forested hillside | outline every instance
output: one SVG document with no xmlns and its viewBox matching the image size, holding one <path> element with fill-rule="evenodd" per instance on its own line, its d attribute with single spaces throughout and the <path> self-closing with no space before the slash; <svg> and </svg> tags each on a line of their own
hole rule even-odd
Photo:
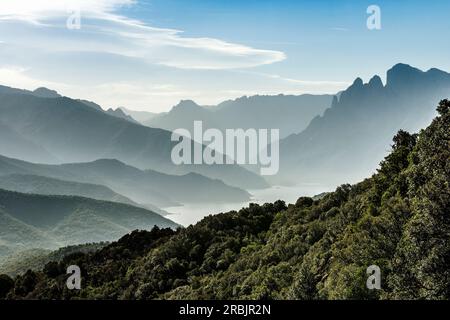
<svg viewBox="0 0 450 320">
<path fill-rule="evenodd" d="M 151 211 L 142 208 L 120 203 L 96 200 L 84 197 L 29 194 L 8 191 L 0 189 L 0 260 L 15 253 L 35 248 L 48 249 L 56 249 L 64 246 L 80 244 L 91 242 L 112 241 L 137 228 L 148 230 L 152 229 L 155 225 L 162 227 L 177 228 L 177 224 Z"/>
<path fill-rule="evenodd" d="M 176 231 L 156 228 L 149 232 L 135 232 L 95 253 L 82 253 L 70 255 L 61 261 L 47 264 L 42 272 L 29 272 L 13 280 L 4 276 L 0 277 L 0 293 L 11 298 L 40 298 L 179 299 L 450 299 L 450 293 L 450 147 L 450 101 L 443 100 L 438 107 L 439 115 L 428 128 L 417 135 L 400 130 L 394 138 L 391 152 L 381 164 L 377 174 L 355 185 L 344 185 L 316 200 L 302 197 L 294 204 L 287 206 L 281 201 L 263 206 L 253 205 L 240 211 L 210 216 L 193 226 Z M 66 267 L 73 264 L 80 265 L 83 278 L 81 291 L 68 291 L 65 287 Z M 374 264 L 381 268 L 382 289 L 371 291 L 366 288 L 366 268 Z"/>
<path fill-rule="evenodd" d="M 55 251 L 44 249 L 34 248 L 19 252 L 7 257 L 2 260 L 0 256 L 0 274 L 6 274 L 12 276 L 23 274 L 28 270 L 41 270 L 48 262 L 55 261 L 60 261 L 65 257 L 73 253 L 80 252 L 93 252 L 103 248 L 109 244 L 108 242 L 100 242 L 98 243 L 90 243 L 65 247 L 59 249 Z"/>
</svg>

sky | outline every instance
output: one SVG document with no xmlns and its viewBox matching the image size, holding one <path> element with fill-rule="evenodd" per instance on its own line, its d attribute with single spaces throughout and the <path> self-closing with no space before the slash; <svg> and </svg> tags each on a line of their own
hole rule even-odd
<svg viewBox="0 0 450 320">
<path fill-rule="evenodd" d="M 1 0 L 0 5 L 0 84 L 27 89 L 45 86 L 67 96 L 95 101 L 105 108 L 125 107 L 130 109 L 157 112 L 167 111 L 181 100 L 191 99 L 202 105 L 210 105 L 245 95 L 271 94 L 335 93 L 348 87 L 357 76 L 367 81 L 376 73 L 384 79 L 387 70 L 398 62 L 406 63 L 425 70 L 435 67 L 450 72 L 450 18 L 450 1 L 444 0 L 357 0 L 226 0 Z M 367 29 L 367 7 L 377 5 L 381 11 L 381 30 Z"/>
</svg>

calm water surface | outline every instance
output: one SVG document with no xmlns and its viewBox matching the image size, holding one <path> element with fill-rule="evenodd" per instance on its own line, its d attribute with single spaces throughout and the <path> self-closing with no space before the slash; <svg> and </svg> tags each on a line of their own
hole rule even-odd
<svg viewBox="0 0 450 320">
<path fill-rule="evenodd" d="M 233 210 L 238 210 L 249 205 L 250 202 L 254 203 L 263 204 L 269 202 L 273 202 L 277 200 L 283 200 L 287 203 L 295 203 L 300 196 L 313 196 L 325 192 L 333 191 L 335 187 L 313 184 L 305 184 L 291 187 L 277 186 L 262 190 L 248 190 L 252 195 L 251 201 L 247 202 L 216 204 L 191 204 L 183 206 L 163 208 L 165 210 L 172 213 L 166 217 L 184 226 L 196 223 L 206 216 L 223 212 L 227 212 Z"/>
</svg>

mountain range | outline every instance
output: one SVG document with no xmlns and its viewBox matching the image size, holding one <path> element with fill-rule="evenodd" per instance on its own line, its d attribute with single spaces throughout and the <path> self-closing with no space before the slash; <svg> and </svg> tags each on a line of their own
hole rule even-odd
<svg viewBox="0 0 450 320">
<path fill-rule="evenodd" d="M 136 206 L 140 206 L 128 198 L 121 195 L 111 190 L 110 188 L 100 185 L 91 184 L 60 180 L 42 176 L 22 174 L 1 175 L 0 184 L 0 189 L 1 189 L 25 193 L 47 195 L 71 195 L 83 197 L 89 197 L 94 199 L 122 203 Z"/>
<path fill-rule="evenodd" d="M 165 113 L 157 113 L 145 111 L 137 111 L 129 109 L 124 107 L 121 107 L 117 109 L 119 109 L 124 113 L 140 123 L 143 124 L 156 116 L 164 114 Z"/>
<path fill-rule="evenodd" d="M 90 162 L 100 159 L 115 159 L 142 170 L 154 170 L 173 175 L 183 175 L 197 173 L 213 179 L 218 179 L 230 186 L 246 189 L 268 188 L 267 180 L 273 184 L 322 183 L 330 185 L 356 181 L 374 171 L 389 148 L 390 138 L 398 129 L 414 131 L 424 126 L 435 114 L 434 110 L 427 107 L 450 95 L 450 74 L 437 69 L 431 69 L 425 72 L 405 64 L 397 64 L 387 72 L 386 84 L 376 75 L 366 84 L 359 78 L 347 89 L 336 95 L 268 96 L 243 97 L 235 100 L 226 101 L 216 106 L 201 106 L 190 100 L 182 101 L 168 113 L 158 114 L 134 113 L 142 118 L 147 126 L 140 125 L 129 115 L 133 112 L 124 108 L 104 110 L 93 102 L 63 97 L 53 90 L 42 88 L 30 91 L 0 86 L 0 124 L 2 155 L 34 162 L 47 163 Z M 175 166 L 170 159 L 170 153 L 174 144 L 171 140 L 169 131 L 178 128 L 192 129 L 193 120 L 204 120 L 204 128 L 280 128 L 282 132 L 280 144 L 280 171 L 277 176 L 264 179 L 249 166 L 243 167 L 235 165 L 189 165 Z"/>
<path fill-rule="evenodd" d="M 227 129 L 279 129 L 281 138 L 285 137 L 291 134 L 301 132 L 309 123 L 313 118 L 323 113 L 331 104 L 333 95 L 302 95 L 298 96 L 288 95 L 277 95 L 275 96 L 260 96 L 242 97 L 234 100 L 230 100 L 223 102 L 216 106 L 201 106 L 190 100 L 184 100 L 170 110 L 170 112 L 155 116 L 149 120 L 143 122 L 146 126 L 165 129 L 171 131 L 181 128 L 186 129 L 193 133 L 193 125 L 194 121 L 202 121 L 204 129 L 215 128 L 223 131 Z"/>
<path fill-rule="evenodd" d="M 128 198 L 117 193 L 105 186 L 101 185 L 60 180 L 42 176 L 23 174 L 12 174 L 0 176 L 0 189 L 32 194 L 51 195 L 61 195 L 86 197 L 94 199 L 122 203 L 137 206 L 143 206 Z M 167 215 L 168 213 L 154 206 L 147 204 L 145 208 L 162 215 Z"/>
<path fill-rule="evenodd" d="M 131 200 L 147 207 L 151 206 L 166 207 L 189 203 L 210 202 L 242 202 L 250 199 L 250 194 L 245 190 L 229 186 L 218 180 L 213 180 L 195 173 L 191 173 L 179 176 L 166 174 L 151 170 L 144 171 L 115 160 L 105 159 L 87 163 L 77 163 L 57 165 L 47 165 L 30 163 L 20 160 L 0 156 L 0 177 L 15 174 L 22 175 L 21 180 L 30 175 L 51 178 L 52 180 L 41 178 L 40 183 L 52 181 L 53 187 L 45 187 L 33 188 L 30 181 L 21 183 L 23 189 L 14 189 L 17 185 L 6 181 L 3 185 L 8 186 L 12 185 L 12 190 L 23 191 L 30 189 L 37 191 L 44 189 L 44 194 L 48 194 L 50 190 L 55 191 L 64 183 L 65 187 L 70 189 L 73 195 L 81 195 L 77 185 L 69 182 L 76 182 L 91 185 L 89 189 L 93 188 L 92 184 L 106 186 L 119 194 L 127 197 L 126 203 Z M 118 195 L 108 194 L 117 201 Z M 91 194 L 95 198 L 99 198 L 98 192 Z M 53 179 L 64 180 L 58 181 Z"/>
<path fill-rule="evenodd" d="M 323 115 L 315 117 L 304 131 L 298 134 L 294 134 L 280 141 L 280 170 L 279 175 L 271 179 L 272 183 L 296 184 L 301 183 L 325 183 L 329 185 L 337 185 L 347 182 L 355 182 L 375 171 L 379 162 L 386 154 L 390 147 L 390 137 L 400 129 L 414 132 L 424 127 L 436 114 L 434 107 L 441 99 L 450 97 L 450 74 L 436 69 L 431 69 L 425 72 L 405 64 L 397 64 L 387 72 L 385 85 L 379 76 L 375 76 L 366 84 L 359 78 L 347 89 L 334 98 L 331 107 L 325 111 Z"/>
<path fill-rule="evenodd" d="M 128 121 L 132 122 L 136 124 L 139 124 L 139 122 L 135 120 L 132 116 L 126 114 L 123 110 L 119 108 L 115 109 L 110 108 L 105 112 L 113 116 L 124 119 Z"/>
<path fill-rule="evenodd" d="M 141 169 L 150 169 L 169 173 L 184 174 L 195 172 L 215 179 L 219 179 L 230 185 L 246 188 L 263 188 L 268 186 L 263 178 L 237 165 L 217 166 L 191 165 L 175 166 L 171 159 L 172 148 L 176 143 L 171 141 L 171 133 L 165 130 L 152 128 L 140 125 L 97 109 L 87 103 L 65 97 L 39 97 L 27 91 L 3 87 L 0 90 L 0 117 L 2 124 L 8 126 L 9 131 L 17 133 L 17 139 L 22 138 L 30 142 L 37 148 L 43 148 L 42 155 L 51 154 L 46 159 L 39 159 L 42 163 L 88 162 L 105 158 L 118 160 Z M 36 157 L 33 153 L 24 148 L 20 154 L 20 159 L 33 161 Z M 3 155 L 12 156 L 12 154 L 2 151 Z"/>
</svg>

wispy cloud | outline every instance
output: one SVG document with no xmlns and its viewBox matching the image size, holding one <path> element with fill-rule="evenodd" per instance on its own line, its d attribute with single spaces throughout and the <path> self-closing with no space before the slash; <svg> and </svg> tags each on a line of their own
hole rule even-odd
<svg viewBox="0 0 450 320">
<path fill-rule="evenodd" d="M 0 84 L 6 85 L 17 88 L 23 89 L 27 89 L 32 90 L 44 86 L 51 88 L 56 88 L 63 91 L 69 88 L 69 87 L 63 84 L 58 83 L 34 78 L 27 75 L 27 69 L 19 66 L 8 65 L 10 66 L 6 66 L 0 67 L 0 79 L 8 79 L 3 83 Z"/>
<path fill-rule="evenodd" d="M 300 80 L 284 76 L 285 72 L 276 69 L 277 65 L 265 66 L 286 59 L 286 55 L 280 51 L 262 49 L 266 46 L 275 47 L 284 43 L 256 41 L 246 45 L 211 37 L 188 36 L 181 30 L 157 27 L 126 16 L 124 7 L 138 5 L 137 0 L 28 0 L 0 1 L 0 84 L 32 90 L 42 85 L 58 91 L 63 95 L 95 101 L 105 108 L 123 106 L 133 109 L 153 111 L 166 111 L 183 99 L 192 99 L 201 104 L 213 104 L 242 95 L 257 94 L 270 94 L 335 93 L 348 84 L 337 82 Z M 73 11 L 79 9 L 81 14 L 81 30 L 68 30 L 65 21 Z M 266 73 L 261 70 L 273 70 Z M 278 64 L 282 67 L 287 64 Z"/>
<path fill-rule="evenodd" d="M 71 52 L 98 52 L 111 53 L 141 59 L 146 63 L 163 65 L 176 68 L 191 69 L 222 69 L 245 68 L 275 63 L 283 60 L 287 57 L 283 52 L 271 50 L 256 49 L 245 45 L 227 42 L 219 39 L 205 38 L 184 37 L 181 30 L 157 28 L 148 25 L 141 21 L 130 19 L 118 13 L 121 7 L 135 4 L 136 0 L 67 0 L 63 1 L 45 0 L 16 0 L 0 2 L 0 23 L 4 23 L 0 36 L 2 40 L 12 45 L 17 44 L 24 48 L 27 43 L 35 50 Z M 80 30 L 70 30 L 65 28 L 65 22 L 72 11 L 80 9 L 82 26 Z M 27 38 L 20 37 L 27 33 Z"/>
<path fill-rule="evenodd" d="M 2 1 L 0 4 L 0 19 L 5 20 L 21 20 L 36 23 L 42 23 L 49 19 L 66 16 L 73 10 L 81 10 L 86 16 L 93 17 L 105 17 L 109 16 L 119 8 L 126 5 L 132 5 L 137 2 L 134 0 L 57 0 L 15 0 L 13 1 Z"/>
<path fill-rule="evenodd" d="M 315 87 L 316 90 L 312 90 L 316 93 L 320 92 L 325 93 L 334 93 L 347 87 L 352 83 L 345 81 L 314 80 L 306 80 L 296 79 L 275 74 L 258 72 L 250 71 L 240 71 L 238 72 L 256 75 L 267 78 L 276 80 L 280 80 L 292 84 L 302 86 L 305 88 L 311 89 Z M 317 92 L 317 88 L 321 89 L 324 91 L 318 91 Z"/>
</svg>

